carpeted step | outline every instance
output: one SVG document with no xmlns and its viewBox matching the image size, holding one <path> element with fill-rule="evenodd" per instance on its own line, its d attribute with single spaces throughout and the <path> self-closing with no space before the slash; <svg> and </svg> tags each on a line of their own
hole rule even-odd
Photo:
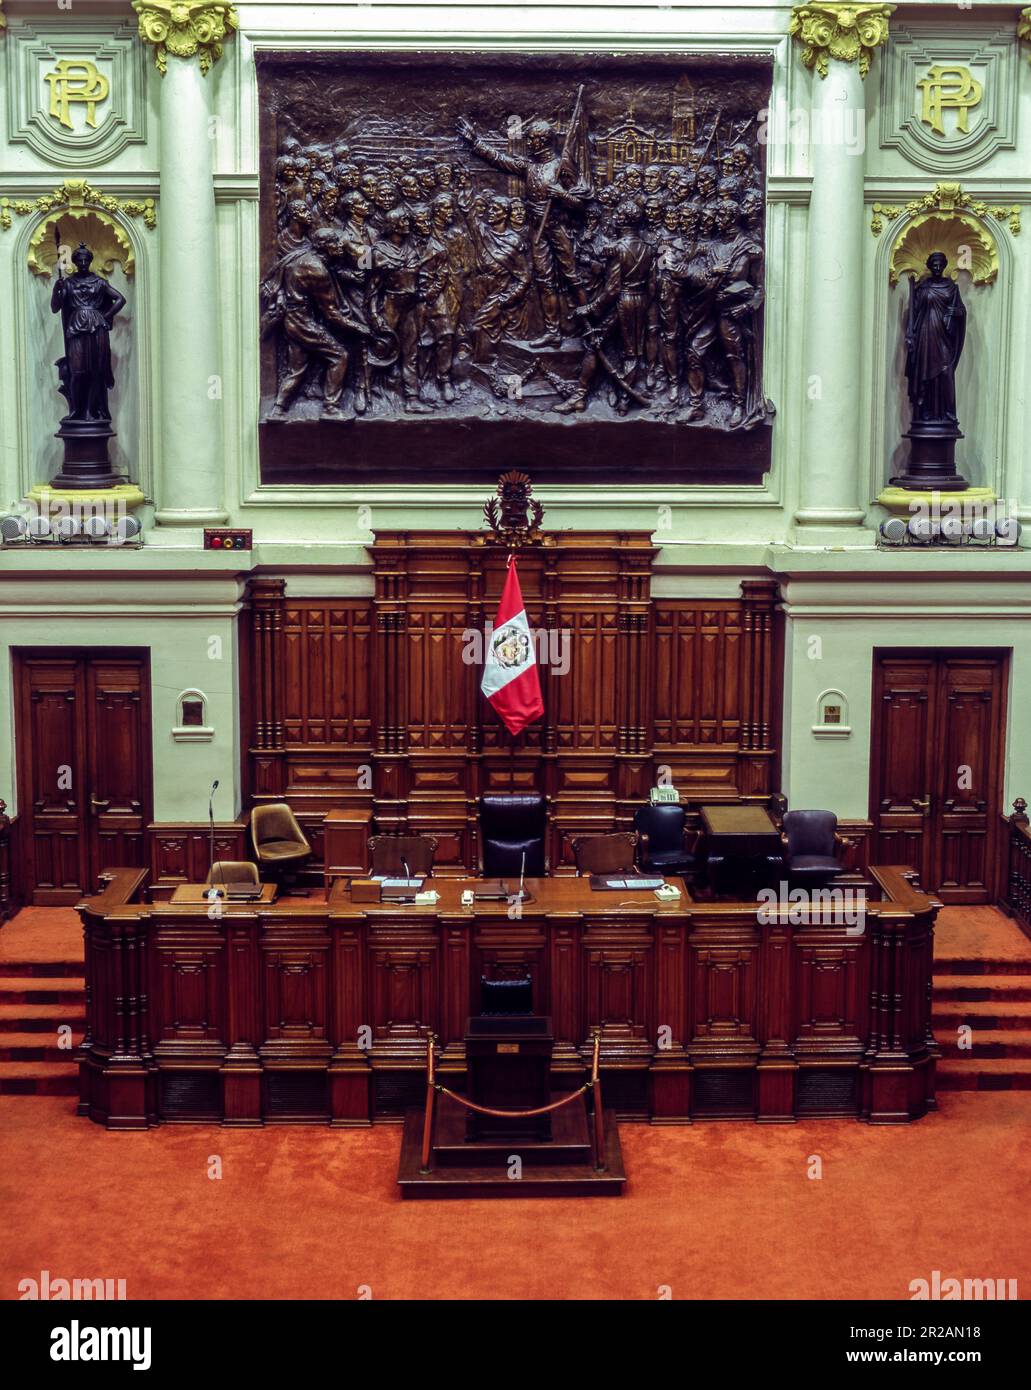
<svg viewBox="0 0 1031 1390">
<path fill-rule="evenodd" d="M 936 1030 L 935 1035 L 944 1057 L 966 1059 L 975 1066 L 984 1058 L 1031 1058 L 1031 1030 L 1008 1030 L 980 1029 L 975 1027 L 971 1039 L 972 1047 L 960 1049 L 955 1031 L 950 1034 L 947 1030 Z"/>
<path fill-rule="evenodd" d="M 73 1061 L 59 1063 L 49 1062 L 18 1062 L 2 1061 L 0 1065 L 0 1094 L 12 1094 L 57 1095 L 68 1096 L 78 1094 L 78 1065 Z"/>
<path fill-rule="evenodd" d="M 1001 1004 L 994 998 L 988 1000 L 963 1003 L 956 1001 L 932 1002 L 932 1023 L 935 1029 L 950 1030 L 967 1023 L 975 1029 L 1002 1030 L 1016 1030 L 1031 1029 L 1031 1001 L 1011 1001 Z M 0 1010 L 0 1028 L 2 1028 L 2 1010 Z"/>
<path fill-rule="evenodd" d="M 964 1059 L 956 1057 L 944 1057 L 938 1061 L 936 1068 L 936 1082 L 938 1089 L 945 1091 L 966 1090 L 1031 1090 L 1031 1059 L 1009 1058 L 986 1058 L 972 1063 L 969 1056 Z"/>
<path fill-rule="evenodd" d="M 84 971 L 84 962 L 81 957 L 77 959 L 65 959 L 41 962 L 37 961 L 0 960 L 0 971 L 6 977 L 55 978 L 67 977 L 82 978 Z"/>
<path fill-rule="evenodd" d="M 936 978 L 941 975 L 985 975 L 989 976 L 1010 975 L 1022 975 L 1031 977 L 1031 963 L 1026 959 L 1016 959 L 999 956 L 982 958 L 969 956 L 952 956 L 936 953 L 933 961 L 932 972 Z"/>
<path fill-rule="evenodd" d="M 0 1034 L 0 1062 L 33 1062 L 64 1063 L 75 1060 L 74 1048 L 82 1041 L 82 1029 L 73 1029 L 71 1036 L 72 1046 L 59 1046 L 55 1030 L 53 1034 L 41 1032 L 12 1032 Z"/>
<path fill-rule="evenodd" d="M 6 1032 L 56 1032 L 60 1025 L 70 1025 L 77 1037 L 83 1033 L 85 1025 L 85 1014 L 84 1001 L 61 1004 L 0 1004 L 0 1042 Z"/>
<path fill-rule="evenodd" d="M 948 1001 L 977 1002 L 993 1001 L 1001 1011 L 1008 1008 L 1011 1003 L 1031 1001 L 1031 977 L 1000 975 L 991 977 L 991 984 L 986 979 L 959 975 L 943 975 L 935 977 L 933 985 L 934 998 L 939 1002 Z"/>
<path fill-rule="evenodd" d="M 85 980 L 81 977 L 19 977 L 6 974 L 0 978 L 0 1004 L 65 1004 L 85 999 Z"/>
</svg>

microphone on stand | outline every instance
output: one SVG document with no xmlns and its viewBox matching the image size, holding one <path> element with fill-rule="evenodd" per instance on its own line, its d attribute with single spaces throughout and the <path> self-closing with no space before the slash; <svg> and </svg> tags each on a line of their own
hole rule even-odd
<svg viewBox="0 0 1031 1390">
<path fill-rule="evenodd" d="M 213 814 L 213 796 L 219 785 L 219 779 L 215 779 L 211 786 L 209 794 L 208 816 L 209 822 L 209 868 L 208 879 L 210 888 L 214 886 L 211 882 L 213 867 L 215 860 L 215 826 Z M 222 879 L 222 896 L 225 896 L 224 870 L 220 868 L 220 872 Z"/>
<path fill-rule="evenodd" d="M 403 867 L 406 880 L 410 880 L 411 876 L 409 866 L 406 859 L 403 858 L 402 861 Z"/>
<path fill-rule="evenodd" d="M 524 850 L 522 854 L 520 880 L 518 894 L 519 902 L 525 898 L 525 873 L 526 851 Z"/>
</svg>

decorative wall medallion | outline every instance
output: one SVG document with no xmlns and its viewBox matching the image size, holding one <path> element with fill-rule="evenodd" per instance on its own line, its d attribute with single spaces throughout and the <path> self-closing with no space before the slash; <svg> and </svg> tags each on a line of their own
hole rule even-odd
<svg viewBox="0 0 1031 1390">
<path fill-rule="evenodd" d="M 1019 51 L 1011 32 L 989 23 L 964 24 L 962 32 L 944 36 L 938 23 L 892 25 L 892 42 L 881 68 L 880 139 L 881 147 L 896 148 L 919 167 L 935 173 L 974 168 L 989 159 L 997 150 L 1015 147 L 1019 65 Z"/>
<path fill-rule="evenodd" d="M 973 75 L 968 67 L 959 64 L 952 66 L 933 64 L 916 84 L 923 95 L 921 122 L 930 128 L 932 132 L 946 139 L 959 134 L 970 134 L 969 111 L 981 103 L 984 87 Z M 946 112 L 955 114 L 955 123 L 947 127 Z"/>
<path fill-rule="evenodd" d="M 60 59 L 53 70 L 44 74 L 44 80 L 50 85 L 50 117 L 69 130 L 75 130 L 77 124 L 72 115 L 73 109 L 81 102 L 85 124 L 93 129 L 97 128 L 97 107 L 106 102 L 110 94 L 110 81 L 90 59 Z"/>
<path fill-rule="evenodd" d="M 944 251 L 949 260 L 948 275 L 955 280 L 960 269 L 968 270 L 975 284 L 993 283 L 999 271 L 998 248 L 994 232 L 986 219 L 990 217 L 1006 223 L 1012 236 L 1020 233 L 1020 208 L 1016 205 L 996 205 L 971 197 L 957 183 L 939 183 L 931 193 L 902 205 L 875 203 L 872 209 L 871 231 L 880 236 L 886 220 L 893 222 L 906 215 L 895 236 L 889 262 L 889 282 L 894 285 L 903 273 L 923 277 L 927 257 L 935 250 Z"/>
<path fill-rule="evenodd" d="M 27 144 L 48 164 L 95 167 L 119 154 L 127 145 L 146 142 L 145 53 L 130 23 L 76 30 L 71 17 L 10 22 L 6 53 L 0 56 L 0 63 L 5 64 L 8 125 L 12 144 Z"/>
</svg>

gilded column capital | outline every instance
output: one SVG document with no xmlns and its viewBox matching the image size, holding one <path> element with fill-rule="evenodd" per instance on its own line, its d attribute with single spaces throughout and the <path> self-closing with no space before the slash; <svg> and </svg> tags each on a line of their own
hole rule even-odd
<svg viewBox="0 0 1031 1390">
<path fill-rule="evenodd" d="M 1017 31 L 1018 38 L 1031 45 L 1031 5 L 1022 9 L 1018 18 Z M 2 23 L 2 16 L 0 16 L 0 23 Z M 1028 58 L 1031 59 L 1031 53 Z"/>
<path fill-rule="evenodd" d="M 869 69 L 873 52 L 888 41 L 889 33 L 889 19 L 895 8 L 892 4 L 840 3 L 835 0 L 818 0 L 793 7 L 789 32 L 802 46 L 801 59 L 808 68 L 815 69 L 823 79 L 827 76 L 830 57 L 845 63 L 858 62 L 860 77 L 865 78 Z"/>
<path fill-rule="evenodd" d="M 154 45 L 156 66 L 162 75 L 166 72 L 168 53 L 185 60 L 198 53 L 201 72 L 205 74 L 223 54 L 223 42 L 240 26 L 234 5 L 223 0 L 133 0 L 133 7 L 138 16 L 140 39 Z"/>
</svg>

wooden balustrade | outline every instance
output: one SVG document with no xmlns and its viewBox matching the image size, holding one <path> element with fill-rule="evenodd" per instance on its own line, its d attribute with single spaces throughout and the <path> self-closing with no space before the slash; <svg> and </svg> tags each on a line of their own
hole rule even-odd
<svg viewBox="0 0 1031 1390">
<path fill-rule="evenodd" d="M 1008 869 L 1006 879 L 1004 905 L 1027 935 L 1031 936 L 1031 829 L 1027 812 L 1027 801 L 1023 798 L 1017 798 L 1014 802 L 1014 811 L 1007 819 L 1009 828 L 1008 845 Z"/>
</svg>

